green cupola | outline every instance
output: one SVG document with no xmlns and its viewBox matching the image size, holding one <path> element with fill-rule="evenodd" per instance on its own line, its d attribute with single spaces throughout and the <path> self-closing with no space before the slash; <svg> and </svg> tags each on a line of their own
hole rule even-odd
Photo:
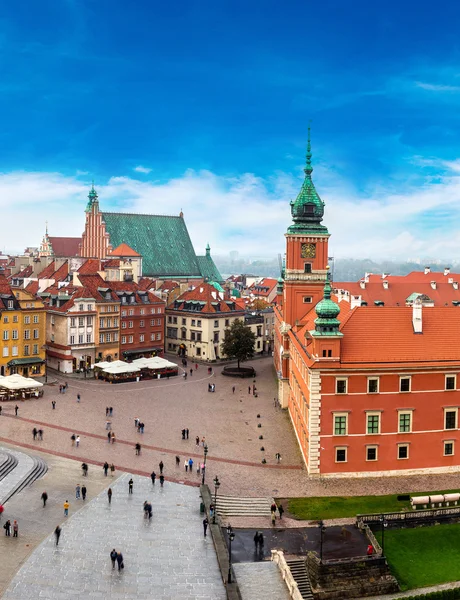
<svg viewBox="0 0 460 600">
<path fill-rule="evenodd" d="M 92 209 L 94 204 L 98 203 L 98 196 L 96 191 L 94 187 L 94 183 L 93 181 L 91 189 L 88 195 L 88 201 L 86 209 L 86 212 L 91 212 Z"/>
<path fill-rule="evenodd" d="M 294 223 L 290 225 L 287 231 L 288 234 L 317 234 L 328 235 L 328 231 L 326 227 L 321 224 L 324 214 L 324 204 L 316 190 L 311 176 L 313 170 L 311 162 L 312 155 L 311 151 L 310 126 L 308 129 L 308 135 L 305 174 L 305 178 L 300 191 L 295 201 L 291 201 L 291 212 Z"/>
<path fill-rule="evenodd" d="M 280 276 L 277 281 L 277 294 L 283 294 L 284 282 L 283 278 Z"/>
<path fill-rule="evenodd" d="M 316 305 L 315 310 L 317 317 L 314 322 L 315 324 L 315 330 L 311 332 L 312 336 L 337 336 L 342 337 L 343 334 L 339 331 L 340 322 L 337 318 L 340 312 L 340 307 L 331 298 L 332 289 L 328 272 L 328 277 L 324 287 L 324 292 L 323 299 Z"/>
</svg>

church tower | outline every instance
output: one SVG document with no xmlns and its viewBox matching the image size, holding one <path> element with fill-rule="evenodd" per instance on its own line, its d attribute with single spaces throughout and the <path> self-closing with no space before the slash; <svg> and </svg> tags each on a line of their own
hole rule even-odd
<svg viewBox="0 0 460 600">
<path fill-rule="evenodd" d="M 324 204 L 316 190 L 312 178 L 310 127 L 308 134 L 305 174 L 305 178 L 296 200 L 291 202 L 291 211 L 293 223 L 289 226 L 286 235 L 286 262 L 284 278 L 283 314 L 285 323 L 292 326 L 303 317 L 322 298 L 324 286 L 327 280 L 328 250 L 329 231 L 322 223 L 324 212 Z"/>
<path fill-rule="evenodd" d="M 105 224 L 103 220 L 103 216 L 100 210 L 98 196 L 93 184 L 89 193 L 87 206 L 85 210 L 86 214 L 85 230 L 82 235 L 82 241 L 80 247 L 80 256 L 90 258 L 95 258 L 104 259 L 111 253 L 112 247 L 110 244 L 110 237 L 106 230 Z"/>
</svg>

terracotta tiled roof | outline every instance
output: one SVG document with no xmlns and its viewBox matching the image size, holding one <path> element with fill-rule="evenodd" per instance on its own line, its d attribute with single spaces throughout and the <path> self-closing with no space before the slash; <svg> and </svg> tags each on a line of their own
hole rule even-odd
<svg viewBox="0 0 460 600">
<path fill-rule="evenodd" d="M 258 283 L 253 283 L 249 288 L 249 292 L 254 295 L 263 296 L 269 296 L 277 284 L 277 280 L 272 278 L 264 278 Z"/>
<path fill-rule="evenodd" d="M 301 324 L 298 326 L 293 328 L 296 332 L 300 340 L 303 340 L 308 332 L 315 329 L 315 324 L 314 322 L 317 317 L 315 309 L 315 305 L 310 305 L 310 309 L 301 320 Z M 352 311 L 350 303 L 345 301 L 339 302 L 336 296 L 332 295 L 332 300 L 338 304 L 340 308 L 340 312 L 337 318 L 340 322 L 342 327 L 344 323 L 348 320 L 349 316 Z"/>
<path fill-rule="evenodd" d="M 151 278 L 144 277 L 139 280 L 138 285 L 139 283 L 139 289 L 143 290 L 147 290 L 152 288 L 156 289 L 155 280 Z"/>
<path fill-rule="evenodd" d="M 81 242 L 81 238 L 69 237 L 50 237 L 49 238 L 55 257 L 71 257 L 78 256 L 79 252 L 79 246 Z"/>
<path fill-rule="evenodd" d="M 341 344 L 341 364 L 357 363 L 383 363 L 388 366 L 404 363 L 416 363 L 430 365 L 449 362 L 460 364 L 460 352 L 458 348 L 458 331 L 460 331 L 460 307 L 430 307 L 422 309 L 422 334 L 415 334 L 412 323 L 412 308 L 408 307 L 393 308 L 381 307 L 359 307 L 354 309 L 341 329 L 343 336 Z"/>
<path fill-rule="evenodd" d="M 35 280 L 30 282 L 29 283 L 25 288 L 25 292 L 26 291 L 34 295 L 38 293 L 39 285 L 38 281 Z"/>
<path fill-rule="evenodd" d="M 79 275 L 79 277 L 81 284 L 89 289 L 93 298 L 98 302 L 113 302 L 111 301 L 119 302 L 119 299 L 115 292 L 112 289 L 112 282 L 107 282 L 103 280 L 100 275 Z M 110 292 L 111 299 L 106 299 L 98 289 L 99 288 L 109 288 Z"/>
<path fill-rule="evenodd" d="M 55 261 L 53 261 L 48 264 L 48 266 L 43 269 L 37 276 L 39 280 L 42 279 L 50 279 L 52 274 L 55 272 L 56 268 Z"/>
<path fill-rule="evenodd" d="M 10 285 L 8 281 L 4 275 L 0 274 L 0 294 L 2 294 L 7 295 L 5 294 L 11 295 L 12 291 Z"/>
<path fill-rule="evenodd" d="M 234 300 L 225 300 L 224 295 L 218 292 L 215 287 L 207 283 L 203 283 L 192 290 L 187 291 L 178 297 L 174 302 L 169 305 L 168 309 L 191 312 L 199 314 L 241 311 L 242 309 L 238 306 Z M 201 302 L 201 310 L 193 310 L 191 306 L 198 306 Z"/>
<path fill-rule="evenodd" d="M 165 280 L 159 288 L 159 290 L 164 291 L 171 291 L 171 290 L 176 288 L 179 286 L 178 282 L 171 280 Z"/>
<path fill-rule="evenodd" d="M 93 259 L 89 258 L 91 259 L 86 260 L 78 270 L 78 273 L 83 275 L 88 274 L 97 274 L 101 269 L 101 265 L 99 259 Z"/>
<path fill-rule="evenodd" d="M 18 273 L 14 275 L 13 274 L 13 278 L 27 278 L 31 276 L 33 272 L 33 267 L 32 265 L 28 265 L 28 266 Z"/>
<path fill-rule="evenodd" d="M 105 260 L 103 263 L 103 267 L 104 269 L 111 268 L 118 268 L 120 265 L 120 259 L 108 259 L 110 260 Z"/>
<path fill-rule="evenodd" d="M 69 268 L 68 261 L 65 261 L 58 270 L 53 273 L 52 278 L 53 280 L 54 278 L 56 282 L 61 282 L 65 281 L 69 273 Z"/>
<path fill-rule="evenodd" d="M 114 256 L 140 257 L 141 255 L 134 250 L 127 244 L 123 242 L 114 249 L 111 254 Z"/>
</svg>

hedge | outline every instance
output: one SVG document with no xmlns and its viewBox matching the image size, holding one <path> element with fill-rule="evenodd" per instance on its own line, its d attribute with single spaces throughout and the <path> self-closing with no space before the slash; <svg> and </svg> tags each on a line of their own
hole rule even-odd
<svg viewBox="0 0 460 600">
<path fill-rule="evenodd" d="M 407 597 L 406 596 L 405 600 L 460 600 L 460 588 L 454 588 L 456 589 L 442 590 L 425 594 L 413 596 Z"/>
</svg>

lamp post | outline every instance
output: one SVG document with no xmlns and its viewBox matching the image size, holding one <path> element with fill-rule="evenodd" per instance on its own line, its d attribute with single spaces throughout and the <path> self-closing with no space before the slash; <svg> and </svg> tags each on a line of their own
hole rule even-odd
<svg viewBox="0 0 460 600">
<path fill-rule="evenodd" d="M 320 563 L 322 563 L 323 559 L 323 536 L 326 529 L 322 520 L 319 521 L 320 533 Z"/>
<path fill-rule="evenodd" d="M 44 362 L 45 370 L 45 383 L 47 383 L 47 351 L 48 347 L 46 344 L 42 346 L 42 349 L 45 350 L 45 358 Z"/>
<path fill-rule="evenodd" d="M 215 493 L 214 509 L 213 518 L 213 524 L 217 523 L 216 522 L 217 502 L 217 493 L 218 489 L 220 486 L 220 482 L 217 475 L 216 476 L 214 479 Z"/>
<path fill-rule="evenodd" d="M 384 545 L 384 532 L 387 525 L 387 523 L 384 515 L 382 514 L 380 517 L 381 528 L 382 540 L 382 558 L 386 557 L 385 556 Z"/>
<path fill-rule="evenodd" d="M 203 452 L 204 450 L 204 459 L 203 463 L 204 467 L 202 471 L 202 485 L 206 484 L 205 483 L 205 479 L 206 463 L 206 459 L 208 452 L 208 447 L 206 443 L 204 446 Z"/>
<path fill-rule="evenodd" d="M 235 535 L 232 528 L 230 524 L 229 523 L 227 527 L 227 531 L 229 542 L 229 563 L 228 574 L 227 583 L 232 583 L 232 543 L 235 537 Z"/>
</svg>

